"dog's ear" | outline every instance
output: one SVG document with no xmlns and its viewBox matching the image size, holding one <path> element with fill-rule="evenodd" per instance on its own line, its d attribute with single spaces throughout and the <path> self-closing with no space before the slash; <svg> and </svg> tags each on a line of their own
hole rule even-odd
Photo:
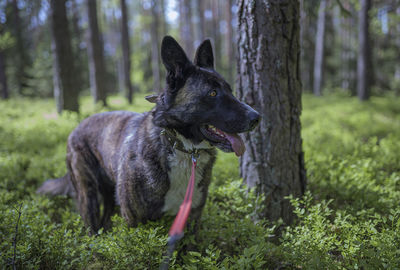
<svg viewBox="0 0 400 270">
<path fill-rule="evenodd" d="M 179 72 L 183 73 L 191 64 L 190 60 L 187 57 L 182 47 L 178 44 L 176 40 L 170 36 L 165 36 L 162 41 L 161 48 L 161 56 L 163 63 L 168 71 L 176 76 Z"/>
<path fill-rule="evenodd" d="M 209 41 L 211 40 L 207 39 L 202 42 L 199 46 L 196 52 L 195 57 L 194 64 L 200 67 L 211 69 L 215 68 L 214 67 L 214 60 L 211 42 Z"/>
</svg>

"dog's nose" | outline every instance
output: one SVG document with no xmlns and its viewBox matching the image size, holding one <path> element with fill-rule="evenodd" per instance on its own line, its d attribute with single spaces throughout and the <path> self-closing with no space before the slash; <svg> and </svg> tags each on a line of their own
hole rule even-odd
<svg viewBox="0 0 400 270">
<path fill-rule="evenodd" d="M 251 111 L 248 116 L 249 116 L 250 122 L 249 126 L 250 130 L 253 130 L 258 124 L 260 120 L 260 114 L 255 111 Z"/>
</svg>

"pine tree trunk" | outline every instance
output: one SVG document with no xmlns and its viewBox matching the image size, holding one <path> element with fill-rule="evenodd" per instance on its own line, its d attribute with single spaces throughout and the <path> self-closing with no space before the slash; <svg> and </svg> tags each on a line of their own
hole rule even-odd
<svg viewBox="0 0 400 270">
<path fill-rule="evenodd" d="M 123 70 L 124 92 L 129 103 L 132 104 L 133 93 L 133 89 L 130 78 L 131 66 L 129 37 L 128 24 L 128 17 L 126 4 L 126 0 L 120 0 L 120 7 L 122 15 L 121 22 L 122 53 L 123 59 Z"/>
<path fill-rule="evenodd" d="M 161 31 L 160 36 L 162 37 L 166 35 L 168 35 L 168 25 L 166 21 L 166 1 L 164 0 L 160 0 L 160 4 L 159 2 L 160 8 L 160 21 Z"/>
<path fill-rule="evenodd" d="M 88 40 L 87 45 L 88 51 L 89 73 L 91 92 L 93 98 L 95 103 L 101 101 L 105 107 L 107 106 L 106 99 L 107 93 L 106 88 L 107 82 L 106 77 L 106 73 L 104 61 L 103 48 L 103 41 L 99 30 L 97 16 L 97 7 L 96 0 L 86 0 L 88 13 L 88 20 L 89 24 L 88 29 Z"/>
<path fill-rule="evenodd" d="M 196 25 L 195 23 L 196 29 L 196 46 L 200 45 L 201 42 L 205 39 L 204 20 L 204 0 L 195 0 L 195 11 L 197 12 L 196 17 L 197 15 Z"/>
<path fill-rule="evenodd" d="M 258 213 L 260 217 L 275 220 L 282 218 L 284 222 L 289 223 L 293 220 L 293 215 L 289 201 L 284 197 L 291 194 L 295 197 L 301 196 L 304 192 L 306 185 L 306 179 L 302 147 L 300 118 L 301 108 L 301 86 L 299 66 L 300 57 L 299 34 L 299 2 L 294 0 L 272 0 L 267 2 L 260 0 L 239 0 L 238 54 L 237 71 L 238 69 L 237 92 L 239 98 L 260 112 L 262 117 L 260 124 L 255 130 L 245 136 L 246 152 L 240 160 L 241 174 L 245 183 L 250 187 L 256 187 L 256 194 L 265 196 L 264 202 Z"/>
<path fill-rule="evenodd" d="M 313 86 L 312 87 L 312 82 L 313 58 L 311 55 L 314 51 L 314 40 L 310 43 L 310 38 L 316 36 L 312 33 L 313 29 L 311 26 L 311 16 L 306 16 L 309 12 L 309 2 L 306 0 L 300 0 L 300 35 L 301 57 L 301 65 L 300 69 L 302 82 L 302 86 L 304 91 L 311 91 Z"/>
<path fill-rule="evenodd" d="M 180 0 L 179 4 L 180 14 L 180 24 L 179 28 L 180 32 L 180 39 L 182 42 L 183 47 L 186 53 L 190 60 L 193 56 L 194 58 L 193 37 L 192 23 L 191 6 L 191 1 L 189 0 Z"/>
<path fill-rule="evenodd" d="M 65 4 L 66 0 L 50 0 L 51 14 L 52 47 L 53 61 L 53 71 L 54 93 L 58 113 L 60 113 L 64 110 L 68 110 L 77 112 L 79 111 L 78 94 L 78 88 L 76 84 L 77 73 L 74 64 L 74 58 L 71 43 L 71 38 L 69 30 Z"/>
<path fill-rule="evenodd" d="M 6 70 L 5 59 L 5 55 L 3 51 L 1 49 L 0 51 L 0 82 L 1 92 L 1 96 L 3 99 L 7 99 L 9 98 L 9 94 L 7 81 Z"/>
<path fill-rule="evenodd" d="M 321 95 L 322 80 L 323 70 L 324 45 L 325 26 L 326 10 L 326 0 L 321 0 L 318 13 L 317 29 L 316 40 L 315 45 L 316 43 L 315 49 L 314 68 L 313 91 L 314 95 L 319 96 Z"/>
<path fill-rule="evenodd" d="M 87 69 L 86 62 L 81 60 L 86 58 L 85 51 L 81 49 L 80 45 L 82 41 L 82 29 L 79 25 L 79 20 L 80 14 L 77 2 L 79 0 L 73 0 L 69 2 L 71 3 L 71 8 L 70 12 L 72 27 L 72 36 L 71 34 L 72 42 L 72 48 L 76 59 L 79 59 L 79 61 L 75 61 L 76 72 L 77 74 L 76 83 L 79 87 L 78 92 L 87 87 L 88 85 L 87 79 L 86 77 L 87 73 Z M 68 15 L 68 9 L 67 11 L 67 17 Z"/>
<path fill-rule="evenodd" d="M 220 17 L 221 19 L 219 8 L 219 1 L 211 1 L 212 17 L 212 31 L 211 29 L 213 39 L 214 41 L 214 48 L 215 54 L 214 52 L 216 70 L 223 70 L 221 58 L 222 54 L 221 45 L 221 37 L 219 29 Z"/>
<path fill-rule="evenodd" d="M 225 4 L 226 12 L 227 28 L 225 44 L 226 42 L 226 48 L 227 70 L 227 75 L 228 73 L 227 79 L 230 84 L 234 84 L 234 59 L 235 59 L 233 47 L 233 40 L 232 13 L 232 0 L 227 0 Z"/>
<path fill-rule="evenodd" d="M 400 52 L 398 49 L 397 51 L 397 58 L 395 70 L 395 76 L 394 74 L 395 80 L 395 92 L 398 97 L 400 94 Z M 398 23 L 396 27 L 397 33 L 396 43 L 398 48 L 400 48 L 400 23 Z M 399 6 L 396 10 L 396 14 L 400 19 L 400 8 Z"/>
<path fill-rule="evenodd" d="M 161 86 L 160 71 L 159 42 L 159 35 L 158 31 L 159 25 L 159 10 L 158 1 L 154 0 L 152 6 L 151 10 L 152 18 L 150 33 L 151 31 L 151 65 L 152 69 L 153 81 L 154 92 L 160 92 L 162 91 Z"/>
<path fill-rule="evenodd" d="M 362 101 L 368 100 L 370 96 L 370 79 L 371 67 L 370 65 L 372 61 L 370 60 L 371 54 L 370 48 L 369 29 L 369 17 L 368 13 L 370 9 L 371 5 L 370 0 L 360 0 L 361 7 L 359 13 L 359 24 L 358 47 L 357 75 L 357 90 L 358 98 Z"/>
<path fill-rule="evenodd" d="M 17 0 L 13 0 L 12 3 L 14 19 L 13 21 L 14 23 L 14 31 L 16 46 L 17 53 L 16 58 L 16 68 L 17 66 L 16 75 L 18 92 L 21 96 L 23 93 L 23 88 L 25 84 L 25 77 L 26 55 L 25 48 L 24 44 L 22 31 L 20 15 L 19 13 L 18 2 Z"/>
</svg>

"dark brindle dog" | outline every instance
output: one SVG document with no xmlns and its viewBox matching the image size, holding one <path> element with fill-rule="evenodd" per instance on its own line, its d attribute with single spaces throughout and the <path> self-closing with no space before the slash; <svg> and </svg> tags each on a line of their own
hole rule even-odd
<svg viewBox="0 0 400 270">
<path fill-rule="evenodd" d="M 162 40 L 161 56 L 167 71 L 165 91 L 158 96 L 146 97 L 157 105 L 149 112 L 141 114 L 130 112 L 110 112 L 93 115 L 82 122 L 69 136 L 67 148 L 67 159 L 68 173 L 62 178 L 47 181 L 39 188 L 38 193 L 74 195 L 77 199 L 80 213 L 85 223 L 94 235 L 101 227 L 110 227 L 110 219 L 116 204 L 119 204 L 122 215 L 130 226 L 136 226 L 138 222 L 158 219 L 164 214 L 176 215 L 184 197 L 191 166 L 191 153 L 195 151 L 199 154 L 196 175 L 196 185 L 193 197 L 191 220 L 197 221 L 205 203 L 216 153 L 215 146 L 226 152 L 235 152 L 238 156 L 244 153 L 244 145 L 237 133 L 249 131 L 256 126 L 259 120 L 259 114 L 249 106 L 239 101 L 232 95 L 230 86 L 213 68 L 213 55 L 210 41 L 206 40 L 197 49 L 194 64 L 189 60 L 181 47 L 172 37 L 167 36 Z M 101 201 L 105 205 L 101 216 L 99 206 Z"/>
</svg>

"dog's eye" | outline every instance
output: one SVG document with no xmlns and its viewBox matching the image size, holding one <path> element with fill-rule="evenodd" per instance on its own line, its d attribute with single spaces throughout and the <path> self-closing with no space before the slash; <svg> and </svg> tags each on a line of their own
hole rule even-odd
<svg viewBox="0 0 400 270">
<path fill-rule="evenodd" d="M 212 97 L 214 97 L 218 94 L 217 93 L 215 90 L 211 90 L 213 91 L 210 91 L 208 95 Z"/>
</svg>

